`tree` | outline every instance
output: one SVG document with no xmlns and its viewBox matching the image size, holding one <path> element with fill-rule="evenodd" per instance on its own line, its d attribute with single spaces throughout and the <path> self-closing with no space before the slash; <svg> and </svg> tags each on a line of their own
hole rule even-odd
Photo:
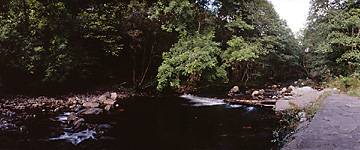
<svg viewBox="0 0 360 150">
<path fill-rule="evenodd" d="M 51 87 L 74 87 L 81 84 L 81 88 L 99 84 L 116 84 L 125 82 L 129 86 L 139 90 L 151 87 L 161 89 L 169 87 L 176 89 L 195 89 L 199 86 L 215 83 L 224 84 L 228 83 L 245 86 L 249 83 L 262 84 L 266 82 L 275 82 L 289 78 L 297 73 L 288 73 L 299 68 L 299 56 L 297 42 L 293 35 L 284 22 L 279 17 L 269 2 L 265 0 L 248 0 L 238 1 L 216 0 L 162 0 L 158 1 L 128 0 L 115 0 L 97 1 L 93 0 L 77 1 L 56 0 L 51 2 L 42 0 L 16 0 L 12 1 L 1 1 L 0 19 L 0 64 L 1 70 L 0 75 L 7 84 L 19 87 L 45 87 L 44 89 Z M 283 76 L 284 72 L 292 75 Z"/>
<path fill-rule="evenodd" d="M 350 75 L 359 71 L 359 56 L 358 52 L 359 46 L 359 32 L 358 34 L 360 20 L 359 7 L 355 1 L 318 1 L 312 1 L 312 10 L 309 19 L 308 27 L 305 31 L 304 44 L 312 50 L 309 55 L 310 59 L 308 65 L 313 77 L 325 78 L 325 79 L 333 76 L 344 75 Z"/>
<path fill-rule="evenodd" d="M 179 89 L 183 91 L 187 91 L 197 87 L 203 82 L 207 83 L 217 81 L 222 81 L 226 80 L 226 72 L 224 68 L 218 60 L 219 54 L 221 53 L 221 49 L 219 47 L 219 43 L 213 41 L 214 36 L 211 32 L 207 35 L 202 35 L 198 34 L 193 36 L 189 36 L 183 37 L 174 46 L 170 51 L 163 54 L 163 58 L 164 60 L 162 64 L 159 68 L 158 79 L 158 89 L 163 90 L 168 87 Z"/>
<path fill-rule="evenodd" d="M 171 1 L 167 3 L 159 2 L 154 18 L 167 18 L 163 22 L 163 29 L 170 32 L 175 31 L 179 33 L 180 39 L 170 51 L 163 56 L 164 61 L 159 69 L 158 78 L 158 89 L 162 90 L 165 87 L 181 88 L 183 86 L 188 87 L 189 81 L 202 81 L 200 83 L 213 82 L 213 78 L 206 78 L 209 76 L 216 77 L 223 80 L 225 75 L 232 84 L 242 85 L 246 86 L 248 81 L 255 81 L 261 78 L 261 82 L 268 81 L 268 78 L 277 78 L 277 81 L 286 79 L 282 73 L 300 69 L 299 49 L 298 43 L 284 21 L 280 20 L 272 5 L 268 1 L 262 0 L 237 2 L 221 1 L 213 1 L 212 3 L 201 1 L 192 5 L 189 1 L 183 1 Z M 219 49 L 213 55 L 210 51 L 209 56 L 203 58 L 213 58 L 205 62 L 202 57 L 192 58 L 184 57 L 192 54 L 196 56 L 198 52 L 192 49 L 199 49 L 204 52 L 208 51 L 200 45 L 189 46 L 199 41 L 204 41 L 202 43 L 210 43 L 214 42 L 213 40 L 217 41 L 218 48 L 213 47 L 207 49 Z M 199 67 L 195 74 L 178 74 L 181 72 L 194 69 L 187 63 L 196 62 Z M 205 41 L 193 37 L 206 37 L 211 30 L 216 32 L 214 39 L 209 38 Z M 209 61 L 213 62 L 217 59 L 216 63 L 209 63 L 216 67 L 210 70 L 221 70 L 219 71 L 208 71 Z M 195 88 L 198 84 L 189 84 Z M 299 77 L 297 74 L 290 77 Z M 211 5 L 212 9 L 206 6 Z M 196 76 L 195 80 L 191 76 Z M 178 68 L 177 66 L 183 66 Z M 205 78 L 199 78 L 200 76 Z"/>
</svg>

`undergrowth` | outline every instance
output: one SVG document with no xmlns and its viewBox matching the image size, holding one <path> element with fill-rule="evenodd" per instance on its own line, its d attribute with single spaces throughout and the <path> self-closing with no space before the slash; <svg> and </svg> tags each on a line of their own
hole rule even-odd
<svg viewBox="0 0 360 150">
<path fill-rule="evenodd" d="M 360 74 L 352 74 L 354 75 L 343 77 L 345 76 L 340 76 L 333 79 L 328 82 L 327 85 L 329 87 L 336 88 L 345 93 L 351 96 L 355 96 L 360 97 Z"/>
</svg>

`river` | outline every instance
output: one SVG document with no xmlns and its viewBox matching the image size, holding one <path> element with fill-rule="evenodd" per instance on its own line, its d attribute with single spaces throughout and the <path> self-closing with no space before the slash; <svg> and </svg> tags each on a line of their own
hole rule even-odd
<svg viewBox="0 0 360 150">
<path fill-rule="evenodd" d="M 110 113 L 88 118 L 85 121 L 98 124 L 103 130 L 100 131 L 88 129 L 76 133 L 66 130 L 61 124 L 61 114 L 55 115 L 48 115 L 44 114 L 26 122 L 27 132 L 21 133 L 8 131 L 0 133 L 0 149 L 31 149 L 42 150 L 40 149 L 65 150 L 79 149 L 88 150 L 139 150 L 143 149 L 158 150 L 248 150 L 256 150 L 277 149 L 277 143 L 272 142 L 274 139 L 273 133 L 279 126 L 279 119 L 272 109 L 237 105 L 230 105 L 223 103 L 221 99 L 207 98 L 198 97 L 190 95 L 184 95 L 180 97 L 160 97 L 162 98 L 136 97 L 132 98 L 122 104 L 121 110 L 115 110 Z"/>
</svg>

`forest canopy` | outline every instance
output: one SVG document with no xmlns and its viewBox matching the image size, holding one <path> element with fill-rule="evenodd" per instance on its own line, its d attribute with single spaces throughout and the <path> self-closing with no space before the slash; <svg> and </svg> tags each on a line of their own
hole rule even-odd
<svg viewBox="0 0 360 150">
<path fill-rule="evenodd" d="M 0 82 L 3 87 L 19 90 L 32 89 L 54 89 L 84 87 L 101 84 L 119 84 L 124 83 L 137 89 L 152 88 L 160 91 L 169 90 L 181 91 L 194 90 L 200 87 L 215 84 L 238 85 L 244 86 L 289 80 L 303 76 L 302 65 L 303 54 L 299 42 L 283 20 L 278 16 L 271 3 L 266 0 L 164 0 L 157 1 L 125 0 L 105 0 L 101 1 L 91 0 L 57 0 L 53 1 L 43 0 L 11 0 L 13 1 L 0 1 Z M 345 60 L 357 60 L 354 44 L 357 37 L 357 23 L 350 24 L 355 18 L 350 15 L 337 14 L 342 18 L 350 20 L 345 24 L 331 20 L 332 24 L 340 24 L 341 28 L 331 28 L 337 30 L 329 35 L 332 44 L 347 50 L 352 47 L 351 51 L 346 52 L 342 57 L 335 59 L 338 64 Z M 345 33 L 348 27 L 354 28 L 350 35 Z M 349 8 L 349 13 L 356 14 L 358 10 Z M 337 38 L 347 36 L 347 40 L 337 40 Z M 327 47 L 332 47 L 328 45 L 318 44 Z M 353 66 L 357 65 L 355 61 Z"/>
<path fill-rule="evenodd" d="M 312 0 L 312 5 L 309 17 L 308 18 L 308 24 L 304 31 L 303 42 L 303 46 L 309 50 L 309 52 L 306 56 L 306 67 L 311 77 L 320 79 L 327 80 L 335 76 L 348 76 L 360 73 L 360 2 L 356 0 Z"/>
</svg>

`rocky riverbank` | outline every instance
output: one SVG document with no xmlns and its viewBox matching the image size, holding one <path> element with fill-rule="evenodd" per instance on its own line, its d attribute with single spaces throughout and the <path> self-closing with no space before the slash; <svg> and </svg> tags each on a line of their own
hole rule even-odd
<svg viewBox="0 0 360 150">
<path fill-rule="evenodd" d="M 87 94 L 76 94 L 58 97 L 27 97 L 23 96 L 9 97 L 4 97 L 0 98 L 0 131 L 14 131 L 18 133 L 27 132 L 27 126 L 24 122 L 35 118 L 42 114 L 48 116 L 56 122 L 60 123 L 61 132 L 57 132 L 53 139 L 58 140 L 65 139 L 76 145 L 82 141 L 81 137 L 87 137 L 84 139 L 90 139 L 94 137 L 94 133 L 99 136 L 110 126 L 110 124 L 94 122 L 93 119 L 103 114 L 110 114 L 110 112 L 121 112 L 125 111 L 123 103 L 131 97 L 138 95 L 127 90 L 118 90 L 114 91 L 104 91 Z M 248 105 L 273 106 L 275 110 L 280 111 L 296 108 L 304 107 L 316 100 L 316 96 L 321 95 L 324 90 L 321 88 L 312 88 L 303 82 L 297 81 L 290 85 L 271 85 L 261 89 L 249 89 L 243 92 L 236 86 L 231 89 L 226 99 L 221 99 L 221 104 L 232 103 L 238 103 Z M 308 95 L 308 99 L 303 97 Z M 69 132 L 65 130 L 70 130 Z"/>
<path fill-rule="evenodd" d="M 335 93 L 340 92 L 336 89 L 324 88 L 315 84 L 312 80 L 301 80 L 301 79 L 289 85 L 272 85 L 265 88 L 259 89 L 250 89 L 242 92 L 238 86 L 234 86 L 228 93 L 228 98 L 224 101 L 231 103 L 247 105 L 253 105 L 267 107 L 273 107 L 275 111 L 279 112 L 288 110 L 293 109 L 303 109 L 309 106 L 316 101 L 319 97 L 325 93 Z"/>
<path fill-rule="evenodd" d="M 59 97 L 28 97 L 24 96 L 6 97 L 0 98 L 0 131 L 7 130 L 19 131 L 21 132 L 27 127 L 22 123 L 26 120 L 31 119 L 36 117 L 40 114 L 51 114 L 56 115 L 65 112 L 71 112 L 68 117 L 66 121 L 67 125 L 72 127 L 74 130 L 78 130 L 82 128 L 86 128 L 89 124 L 86 123 L 85 119 L 87 116 L 91 116 L 98 115 L 112 111 L 116 109 L 120 111 L 124 111 L 121 107 L 121 102 L 127 99 L 132 96 L 135 96 L 135 94 L 125 90 L 118 91 L 98 92 L 93 93 L 89 94 L 83 94 L 71 95 Z"/>
</svg>

